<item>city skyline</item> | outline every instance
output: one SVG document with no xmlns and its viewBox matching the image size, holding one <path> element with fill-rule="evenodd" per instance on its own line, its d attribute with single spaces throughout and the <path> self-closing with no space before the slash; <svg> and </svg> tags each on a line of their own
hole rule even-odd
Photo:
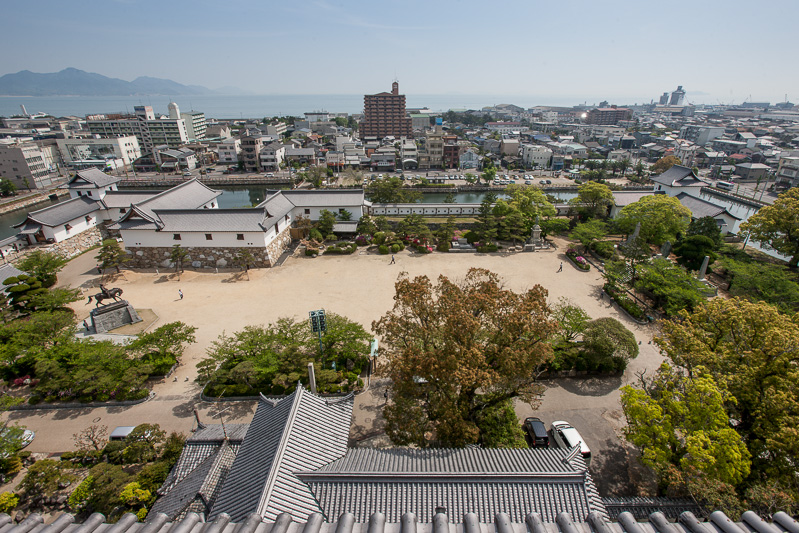
<svg viewBox="0 0 799 533">
<path fill-rule="evenodd" d="M 212 89 L 233 85 L 254 94 L 372 94 L 383 91 L 397 78 L 403 94 L 470 94 L 494 97 L 525 94 L 545 100 L 552 95 L 581 102 L 647 103 L 683 84 L 688 104 L 739 104 L 745 101 L 782 102 L 799 83 L 799 72 L 786 66 L 786 55 L 791 48 L 792 22 L 799 9 L 795 2 L 772 0 L 758 17 L 742 15 L 748 7 L 744 2 L 671 3 L 665 6 L 622 0 L 601 3 L 552 4 L 535 2 L 507 2 L 490 7 L 471 1 L 460 2 L 381 4 L 319 0 L 304 5 L 277 5 L 240 0 L 224 3 L 178 0 L 170 4 L 168 12 L 151 0 L 88 1 L 79 5 L 48 1 L 8 4 L 4 11 L 7 21 L 6 44 L 15 43 L 19 52 L 0 59 L 0 75 L 19 71 L 54 72 L 70 67 L 130 81 L 139 76 L 166 78 L 188 85 L 202 85 Z M 750 64 L 757 67 L 757 75 L 747 75 Z M 37 28 L 36 39 L 30 39 L 31 24 Z"/>
</svg>

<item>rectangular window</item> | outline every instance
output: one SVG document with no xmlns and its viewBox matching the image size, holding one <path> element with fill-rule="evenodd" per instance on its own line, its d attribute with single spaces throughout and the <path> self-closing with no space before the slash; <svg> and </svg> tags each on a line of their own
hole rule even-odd
<svg viewBox="0 0 799 533">
<path fill-rule="evenodd" d="M 209 234 L 205 234 L 205 239 L 210 241 L 211 239 L 212 241 L 212 234 L 208 233 Z"/>
<path fill-rule="evenodd" d="M 304 214 L 309 215 L 310 215 L 310 209 L 305 209 L 304 212 Z"/>
<path fill-rule="evenodd" d="M 181 240 L 181 235 L 179 234 L 173 234 L 173 240 Z"/>
<path fill-rule="evenodd" d="M 237 234 L 237 240 L 239 240 L 243 241 L 244 239 L 244 234 Z"/>
</svg>

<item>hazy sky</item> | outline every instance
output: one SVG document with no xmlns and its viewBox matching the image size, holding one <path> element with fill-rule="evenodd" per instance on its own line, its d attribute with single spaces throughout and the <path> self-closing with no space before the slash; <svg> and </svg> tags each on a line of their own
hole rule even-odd
<svg viewBox="0 0 799 533">
<path fill-rule="evenodd" d="M 3 44 L 6 52 L 0 59 L 0 74 L 20 71 L 52 72 L 71 67 L 127 80 L 144 75 L 211 87 L 234 86 L 259 94 L 367 94 L 388 90 L 395 76 L 404 94 L 533 95 L 541 99 L 571 97 L 581 101 L 646 102 L 683 84 L 689 103 L 739 103 L 745 100 L 779 102 L 785 98 L 799 100 L 796 24 L 799 0 L 765 0 L 761 2 L 692 0 L 518 1 L 424 0 L 385 1 L 303 0 L 288 1 L 254 0 L 26 0 L 3 3 Z"/>
</svg>

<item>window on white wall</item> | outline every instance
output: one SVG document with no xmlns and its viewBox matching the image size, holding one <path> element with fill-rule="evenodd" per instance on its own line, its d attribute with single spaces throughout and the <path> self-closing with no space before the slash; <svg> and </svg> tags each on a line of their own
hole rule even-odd
<svg viewBox="0 0 799 533">
<path fill-rule="evenodd" d="M 173 234 L 173 240 L 181 240 L 181 235 L 179 234 Z"/>
<path fill-rule="evenodd" d="M 239 240 L 243 241 L 244 239 L 244 234 L 237 234 L 237 240 Z"/>
<path fill-rule="evenodd" d="M 208 240 L 208 241 L 213 240 L 212 234 L 208 233 L 205 234 L 205 239 Z"/>
</svg>

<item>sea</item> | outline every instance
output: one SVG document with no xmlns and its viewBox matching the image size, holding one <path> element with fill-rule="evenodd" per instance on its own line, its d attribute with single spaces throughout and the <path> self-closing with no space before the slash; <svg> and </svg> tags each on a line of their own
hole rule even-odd
<svg viewBox="0 0 799 533">
<path fill-rule="evenodd" d="M 40 112 L 58 117 L 67 116 L 84 116 L 88 114 L 132 113 L 135 105 L 148 105 L 153 107 L 156 113 L 167 114 L 167 104 L 174 100 L 183 112 L 192 110 L 204 113 L 207 118 L 228 119 L 260 118 L 278 116 L 302 116 L 307 112 L 321 111 L 355 114 L 363 112 L 363 94 L 285 94 L 281 95 L 213 95 L 191 96 L 116 96 L 94 97 L 78 96 L 34 97 L 0 96 L 0 116 L 8 117 L 21 114 L 21 104 L 31 114 Z M 500 96 L 456 94 L 406 94 L 406 108 L 428 108 L 432 111 L 479 109 L 499 104 L 513 104 L 526 109 L 537 105 L 570 106 L 577 105 L 574 99 L 561 96 L 523 95 Z"/>
</svg>

